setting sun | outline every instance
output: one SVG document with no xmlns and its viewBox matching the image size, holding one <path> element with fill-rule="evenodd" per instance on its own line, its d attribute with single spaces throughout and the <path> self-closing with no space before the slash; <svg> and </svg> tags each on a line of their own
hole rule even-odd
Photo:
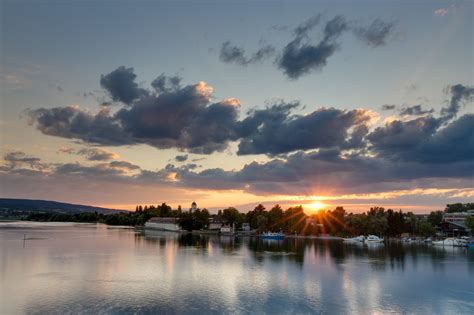
<svg viewBox="0 0 474 315">
<path fill-rule="evenodd" d="M 323 209 L 326 205 L 318 201 L 317 201 L 310 204 L 305 205 L 304 210 L 304 211 L 307 215 L 311 215 L 315 214 L 319 211 Z"/>
</svg>

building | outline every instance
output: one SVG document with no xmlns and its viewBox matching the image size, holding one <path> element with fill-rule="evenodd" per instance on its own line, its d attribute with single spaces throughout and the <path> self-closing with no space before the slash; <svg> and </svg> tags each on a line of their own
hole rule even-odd
<svg viewBox="0 0 474 315">
<path fill-rule="evenodd" d="M 251 227 L 250 229 L 250 224 L 248 223 L 242 223 L 242 230 L 246 232 L 250 231 Z"/>
<path fill-rule="evenodd" d="M 193 201 L 191 205 L 190 212 L 193 213 L 197 210 L 197 205 L 195 201 Z"/>
<path fill-rule="evenodd" d="M 461 236 L 469 234 L 469 229 L 466 227 L 465 222 L 466 218 L 471 217 L 469 216 L 474 216 L 474 210 L 469 210 L 465 212 L 447 213 L 444 214 L 442 223 L 440 224 L 441 230 L 445 235 L 450 236 Z"/>
<path fill-rule="evenodd" d="M 148 229 L 167 231 L 179 231 L 180 229 L 179 225 L 177 223 L 177 218 L 169 217 L 153 217 L 148 220 L 145 224 L 145 228 Z"/>
<path fill-rule="evenodd" d="M 227 224 L 227 220 L 226 220 L 221 216 L 216 215 L 216 216 L 211 217 L 209 220 L 209 224 L 208 229 L 211 230 L 215 230 L 220 231 L 221 227 L 226 224 Z"/>
</svg>

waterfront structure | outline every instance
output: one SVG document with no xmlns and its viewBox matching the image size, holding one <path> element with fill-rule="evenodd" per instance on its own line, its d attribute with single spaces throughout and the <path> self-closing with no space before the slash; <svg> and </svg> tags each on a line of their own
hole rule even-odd
<svg viewBox="0 0 474 315">
<path fill-rule="evenodd" d="M 221 216 L 216 215 L 216 216 L 211 217 L 209 220 L 209 224 L 208 228 L 209 230 L 213 230 L 220 231 L 221 227 L 227 223 L 227 220 L 226 220 Z"/>
<path fill-rule="evenodd" d="M 145 228 L 148 229 L 167 231 L 179 231 L 180 229 L 179 225 L 177 223 L 177 218 L 169 217 L 153 217 L 148 220 L 145 224 Z"/>
<path fill-rule="evenodd" d="M 223 234 L 232 234 L 234 233 L 234 229 L 233 228 L 229 223 L 225 223 L 220 229 L 220 233 Z"/>
<path fill-rule="evenodd" d="M 474 216 L 474 210 L 469 210 L 465 212 L 445 213 L 443 217 L 443 221 L 440 226 L 443 233 L 448 236 L 461 236 L 469 234 L 469 229 L 466 227 L 465 222 L 466 218 L 471 217 L 469 216 Z"/>
<path fill-rule="evenodd" d="M 250 229 L 250 224 L 248 223 L 242 223 L 242 231 L 249 232 L 251 228 Z"/>
</svg>

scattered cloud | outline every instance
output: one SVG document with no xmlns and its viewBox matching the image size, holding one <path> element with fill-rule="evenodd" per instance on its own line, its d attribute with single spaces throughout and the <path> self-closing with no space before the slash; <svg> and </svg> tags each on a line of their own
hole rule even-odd
<svg viewBox="0 0 474 315">
<path fill-rule="evenodd" d="M 384 46 L 389 38 L 393 33 L 395 26 L 394 22 L 386 22 L 380 19 L 374 19 L 371 24 L 365 27 L 358 27 L 354 29 L 354 32 L 358 38 L 364 42 L 369 46 L 373 47 Z"/>
<path fill-rule="evenodd" d="M 321 28 L 322 34 L 320 40 L 315 43 L 311 31 L 321 24 L 322 16 L 316 15 L 306 20 L 293 29 L 292 33 L 293 37 L 281 50 L 275 62 L 278 68 L 290 79 L 296 79 L 311 72 L 318 71 L 326 66 L 330 57 L 336 53 L 341 47 L 340 37 L 347 31 L 352 30 L 356 37 L 369 46 L 374 47 L 384 46 L 393 34 L 395 29 L 395 22 L 386 22 L 380 19 L 373 20 L 369 25 L 356 27 L 353 22 L 348 22 L 344 16 L 340 15 L 336 16 L 325 23 Z M 265 59 L 271 58 L 277 50 L 273 45 L 266 45 L 250 56 L 246 56 L 245 48 L 231 44 L 229 40 L 222 44 L 220 51 L 220 61 L 228 63 L 234 63 L 243 66 L 259 62 Z"/>
<path fill-rule="evenodd" d="M 449 10 L 448 8 L 438 8 L 433 11 L 434 15 L 441 17 L 442 17 L 448 14 Z"/>
<path fill-rule="evenodd" d="M 107 161 L 111 160 L 116 159 L 120 156 L 119 155 L 113 152 L 104 149 L 98 148 L 85 148 L 78 151 L 77 150 L 77 154 L 86 156 L 87 160 L 92 161 Z"/>
<path fill-rule="evenodd" d="M 254 53 L 251 56 L 247 57 L 244 48 L 234 45 L 229 41 L 227 41 L 222 44 L 220 51 L 220 61 L 227 63 L 233 63 L 244 66 L 251 64 L 257 63 L 267 58 L 272 56 L 275 52 L 275 48 L 270 45 L 266 45 L 260 48 Z"/>
<path fill-rule="evenodd" d="M 422 106 L 418 104 L 418 105 L 409 106 L 403 107 L 400 111 L 400 115 L 405 116 L 403 115 L 419 116 L 423 115 L 430 114 L 434 113 L 434 109 L 427 110 L 423 110 Z"/>
<path fill-rule="evenodd" d="M 179 162 L 183 162 L 187 160 L 188 159 L 188 155 L 186 154 L 184 155 L 178 155 L 175 157 L 175 161 Z"/>
<path fill-rule="evenodd" d="M 381 106 L 381 109 L 385 111 L 392 110 L 396 108 L 398 106 L 391 104 L 385 104 Z"/>
</svg>

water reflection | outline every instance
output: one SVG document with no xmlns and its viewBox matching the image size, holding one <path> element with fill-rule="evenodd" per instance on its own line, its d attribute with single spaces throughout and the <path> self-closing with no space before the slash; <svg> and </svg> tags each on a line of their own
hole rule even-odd
<svg viewBox="0 0 474 315">
<path fill-rule="evenodd" d="M 474 309 L 474 252 L 461 248 L 436 247 L 420 244 L 389 243 L 381 246 L 362 246 L 338 241 L 290 239 L 271 241 L 252 238 L 237 238 L 212 235 L 192 235 L 113 228 L 101 225 L 45 224 L 23 223 L 15 225 L 0 224 L 0 313 L 157 313 L 371 313 L 375 312 L 468 313 Z M 23 249 L 22 244 L 25 233 L 29 237 Z"/>
</svg>

